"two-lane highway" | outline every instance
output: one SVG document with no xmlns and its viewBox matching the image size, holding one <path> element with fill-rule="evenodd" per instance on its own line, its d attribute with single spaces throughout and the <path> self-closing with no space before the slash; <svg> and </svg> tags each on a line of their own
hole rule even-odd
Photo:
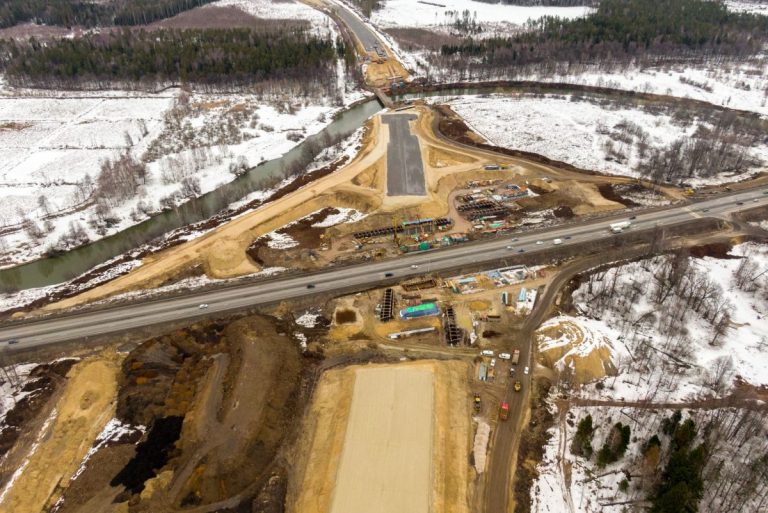
<svg viewBox="0 0 768 513">
<path fill-rule="evenodd" d="M 76 314 L 52 316 L 40 320 L 11 323 L 0 328 L 0 341 L 20 340 L 8 350 L 22 349 L 96 335 L 115 333 L 135 328 L 194 318 L 202 315 L 230 312 L 253 306 L 270 304 L 321 293 L 369 288 L 394 279 L 403 279 L 430 272 L 438 272 L 478 264 L 496 265 L 517 255 L 540 252 L 551 248 L 555 238 L 562 239 L 563 246 L 588 241 L 599 244 L 601 240 L 616 236 L 607 228 L 610 223 L 629 218 L 627 212 L 606 218 L 554 227 L 538 232 L 524 233 L 436 250 L 405 255 L 394 259 L 369 262 L 312 273 L 254 282 L 239 286 L 192 293 L 179 297 L 118 306 Z M 638 231 L 690 221 L 698 217 L 721 216 L 741 210 L 768 204 L 768 189 L 762 188 L 714 198 L 693 205 L 677 206 L 636 214 L 629 230 Z M 207 304 L 208 308 L 200 309 L 200 304 Z"/>
</svg>

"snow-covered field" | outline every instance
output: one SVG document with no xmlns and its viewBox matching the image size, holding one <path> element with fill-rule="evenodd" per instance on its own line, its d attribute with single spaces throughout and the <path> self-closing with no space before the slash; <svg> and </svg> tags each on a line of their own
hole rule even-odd
<svg viewBox="0 0 768 513">
<path fill-rule="evenodd" d="M 236 7 L 258 18 L 265 19 L 292 20 L 305 20 L 310 22 L 313 32 L 321 36 L 331 35 L 335 37 L 337 30 L 331 19 L 321 12 L 307 5 L 295 0 L 220 0 L 207 5 L 215 7 Z"/>
<path fill-rule="evenodd" d="M 466 121 L 468 125 L 494 145 L 536 153 L 586 169 L 627 176 L 639 176 L 637 167 L 648 149 L 666 149 L 678 139 L 691 137 L 704 122 L 677 121 L 671 114 L 657 113 L 609 102 L 598 103 L 581 98 L 557 96 L 538 97 L 494 94 L 453 97 L 431 97 L 430 102 L 448 104 Z M 768 144 L 752 146 L 748 151 L 756 158 L 768 163 Z M 720 175 L 700 182 L 731 180 L 740 178 Z"/>
<path fill-rule="evenodd" d="M 573 393 L 577 396 L 594 399 L 676 401 L 729 393 L 737 377 L 756 386 L 768 384 L 768 295 L 768 273 L 759 274 L 768 270 L 768 246 L 755 243 L 745 243 L 733 248 L 730 254 L 741 258 L 720 259 L 711 257 L 674 262 L 673 257 L 657 257 L 612 268 L 589 277 L 573 294 L 574 305 L 584 316 L 566 318 L 569 322 L 583 326 L 584 331 L 594 334 L 594 340 L 605 340 L 613 354 L 613 365 L 618 368 L 618 375 L 606 377 L 596 384 L 586 384 Z M 674 273 L 680 273 L 679 289 L 657 285 L 676 279 Z"/>
<path fill-rule="evenodd" d="M 0 92 L 0 192 L 6 200 L 0 203 L 0 268 L 36 259 L 52 248 L 66 249 L 116 233 L 164 209 L 210 191 L 236 178 L 232 170 L 280 157 L 305 138 L 328 125 L 337 111 L 365 96 L 348 83 L 339 60 L 336 96 L 316 99 L 292 97 L 291 93 L 267 98 L 244 94 L 181 93 L 177 90 L 151 94 L 110 91 L 94 93 L 36 92 L 5 87 Z M 137 161 L 147 162 L 147 176 L 134 197 L 109 206 L 106 223 L 93 219 L 104 216 L 93 201 L 102 162 L 113 161 L 126 152 Z M 236 5 L 260 17 L 270 19 L 306 19 L 317 30 L 335 37 L 337 29 L 328 16 L 299 2 L 238 1 L 224 0 L 213 5 Z"/>
<path fill-rule="evenodd" d="M 564 18 L 574 18 L 581 17 L 589 13 L 591 9 L 583 6 L 569 7 L 535 6 L 524 6 L 495 3 L 489 3 L 470 0 L 439 0 L 430 4 L 408 0 L 385 0 L 382 8 L 373 12 L 370 20 L 376 25 L 383 28 L 400 28 L 411 27 L 424 28 L 451 33 L 468 34 L 467 30 L 463 30 L 456 25 L 457 20 L 464 21 L 464 12 L 468 11 L 467 20 L 479 25 L 480 32 L 471 31 L 473 37 L 488 37 L 500 34 L 507 34 L 512 30 L 520 29 L 530 20 L 537 20 L 545 16 L 558 16 Z"/>
<path fill-rule="evenodd" d="M 768 2 L 747 1 L 727 0 L 725 2 L 729 9 L 738 12 L 745 12 L 763 15 L 768 15 Z"/>
</svg>

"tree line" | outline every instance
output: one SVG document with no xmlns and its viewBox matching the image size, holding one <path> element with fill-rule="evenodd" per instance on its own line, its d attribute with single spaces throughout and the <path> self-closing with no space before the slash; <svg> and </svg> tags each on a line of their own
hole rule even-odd
<svg viewBox="0 0 768 513">
<path fill-rule="evenodd" d="M 149 23 L 174 16 L 184 11 L 210 3 L 215 0 L 121 0 L 109 2 L 100 2 L 73 0 L 4 0 L 0 6 L 0 29 L 26 22 L 69 27 L 74 26 L 88 27 L 118 25 L 137 25 Z"/>
<path fill-rule="evenodd" d="M 345 52 L 330 39 L 318 37 L 301 28 L 269 33 L 257 33 L 251 29 L 200 29 L 145 31 L 127 30 L 105 34 L 93 34 L 81 38 L 50 41 L 43 44 L 32 38 L 24 42 L 0 40 L 0 64 L 12 85 L 39 87 L 97 87 L 129 82 L 151 85 L 181 83 L 243 86 L 265 80 L 298 79 L 305 81 L 324 81 L 326 76 L 335 76 L 335 61 L 337 54 Z"/>
<path fill-rule="evenodd" d="M 465 75 L 477 75 L 485 69 L 526 66 L 547 62 L 565 62 L 570 63 L 627 61 L 631 59 L 674 56 L 685 57 L 716 55 L 755 55 L 768 40 L 768 17 L 745 13 L 730 12 L 722 3 L 700 0 L 603 0 L 595 12 L 585 17 L 569 20 L 550 16 L 528 22 L 527 31 L 516 35 L 478 40 L 468 38 L 458 43 L 442 45 L 439 65 L 462 70 Z"/>
</svg>

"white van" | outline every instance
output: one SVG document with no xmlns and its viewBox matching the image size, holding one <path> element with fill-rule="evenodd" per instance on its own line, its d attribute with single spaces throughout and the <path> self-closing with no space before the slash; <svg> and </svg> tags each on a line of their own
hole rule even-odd
<svg viewBox="0 0 768 513">
<path fill-rule="evenodd" d="M 498 357 L 503 360 L 509 360 L 511 359 L 511 355 L 508 353 L 502 352 L 504 353 L 499 353 Z"/>
<path fill-rule="evenodd" d="M 494 351 L 492 350 L 482 350 L 480 354 L 482 355 L 480 356 L 494 356 Z"/>
</svg>

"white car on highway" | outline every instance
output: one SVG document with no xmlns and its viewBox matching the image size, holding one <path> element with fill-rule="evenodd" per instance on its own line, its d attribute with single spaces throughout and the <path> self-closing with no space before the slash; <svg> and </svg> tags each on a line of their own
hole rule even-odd
<svg viewBox="0 0 768 513">
<path fill-rule="evenodd" d="M 542 245 L 543 243 L 543 241 L 539 240 L 540 241 L 536 241 L 536 245 Z"/>
<path fill-rule="evenodd" d="M 529 368 L 527 365 L 524 369 L 524 374 L 527 375 L 529 374 Z"/>
<path fill-rule="evenodd" d="M 204 309 L 208 308 L 209 305 L 207 303 L 203 303 L 198 306 L 199 309 Z"/>
<path fill-rule="evenodd" d="M 563 240 L 559 238 L 557 238 L 553 240 L 553 244 L 555 245 L 559 245 L 563 243 Z"/>
</svg>

